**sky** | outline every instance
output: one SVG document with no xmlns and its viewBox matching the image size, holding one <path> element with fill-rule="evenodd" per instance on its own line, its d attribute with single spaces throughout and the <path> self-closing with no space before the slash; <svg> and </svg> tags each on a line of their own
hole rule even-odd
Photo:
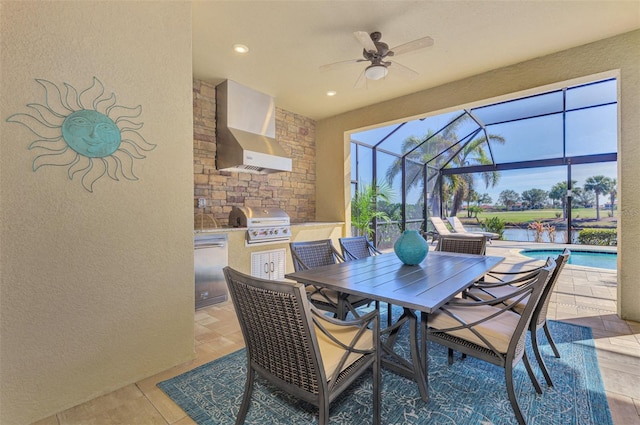
<svg viewBox="0 0 640 425">
<path fill-rule="evenodd" d="M 537 188 L 548 191 L 556 184 L 567 180 L 567 167 L 555 167 L 553 168 L 543 168 L 505 171 L 501 172 L 500 180 L 497 186 L 493 188 L 485 189 L 484 184 L 480 181 L 477 182 L 476 191 L 481 194 L 487 193 L 491 196 L 493 203 L 496 203 L 502 190 L 509 189 L 513 190 L 519 194 L 526 190 Z M 617 179 L 617 162 L 605 163 L 574 165 L 571 170 L 572 174 L 571 179 L 577 181 L 577 187 L 583 187 L 586 179 L 593 176 L 602 175 L 613 179 Z"/>
<path fill-rule="evenodd" d="M 409 122 L 403 125 L 396 124 L 353 134 L 351 139 L 372 146 L 379 143 L 379 148 L 401 155 L 403 142 L 410 136 L 423 141 L 429 135 L 437 134 L 449 122 L 457 123 L 454 133 L 462 142 L 484 126 L 486 133 L 481 131 L 476 137 L 485 136 L 491 141 L 490 145 L 483 145 L 485 153 L 497 163 L 505 163 L 617 152 L 617 80 L 611 79 L 540 94 L 528 97 L 468 110 L 465 119 L 456 119 L 465 114 L 465 109 Z M 556 183 L 567 181 L 567 166 L 501 171 L 498 185 L 492 188 L 485 188 L 482 179 L 477 179 L 475 189 L 479 194 L 488 193 L 495 204 L 503 190 L 510 189 L 520 194 L 529 189 L 542 189 L 548 192 Z M 617 162 L 576 165 L 571 166 L 572 180 L 577 180 L 577 186 L 582 187 L 588 177 L 602 175 L 617 180 Z M 372 175 L 372 150 L 359 146 L 357 166 L 355 161 L 356 155 L 352 154 L 352 179 L 369 183 Z M 381 181 L 396 157 L 377 151 L 378 180 Z M 408 194 L 408 203 L 414 203 L 418 193 Z M 400 176 L 393 183 L 395 190 L 400 191 Z M 478 164 L 471 157 L 466 165 Z"/>
</svg>

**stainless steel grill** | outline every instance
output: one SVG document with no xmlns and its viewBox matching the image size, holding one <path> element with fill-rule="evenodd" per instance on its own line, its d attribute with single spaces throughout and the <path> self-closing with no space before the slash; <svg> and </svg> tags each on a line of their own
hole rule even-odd
<svg viewBox="0 0 640 425">
<path fill-rule="evenodd" d="M 291 232 L 290 218 L 284 210 L 277 208 L 234 207 L 230 213 L 229 218 L 229 225 L 233 227 L 247 227 L 246 240 L 248 244 L 277 241 L 289 241 Z"/>
</svg>

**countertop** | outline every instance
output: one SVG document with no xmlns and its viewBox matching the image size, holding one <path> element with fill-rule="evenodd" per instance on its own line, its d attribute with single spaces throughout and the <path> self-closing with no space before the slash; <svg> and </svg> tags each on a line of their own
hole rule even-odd
<svg viewBox="0 0 640 425">
<path fill-rule="evenodd" d="M 221 233 L 243 231 L 243 232 L 247 230 L 247 227 L 236 227 L 222 226 L 224 227 L 212 228 L 206 228 L 199 230 L 194 230 L 194 234 L 198 235 L 198 234 Z M 291 223 L 291 227 L 314 226 L 334 226 L 343 225 L 345 222 L 305 222 L 303 223 Z"/>
</svg>

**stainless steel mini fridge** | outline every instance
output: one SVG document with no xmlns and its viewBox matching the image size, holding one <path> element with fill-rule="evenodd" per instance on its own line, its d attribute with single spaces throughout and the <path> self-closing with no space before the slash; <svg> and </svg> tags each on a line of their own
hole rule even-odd
<svg viewBox="0 0 640 425">
<path fill-rule="evenodd" d="M 217 234 L 196 235 L 194 239 L 195 287 L 195 309 L 225 301 L 228 299 L 226 282 L 223 273 L 223 269 L 228 263 L 228 248 L 227 233 Z"/>
</svg>

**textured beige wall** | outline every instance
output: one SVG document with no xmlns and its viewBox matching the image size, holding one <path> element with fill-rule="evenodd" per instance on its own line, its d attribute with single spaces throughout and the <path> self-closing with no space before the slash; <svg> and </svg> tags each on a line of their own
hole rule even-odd
<svg viewBox="0 0 640 425">
<path fill-rule="evenodd" d="M 316 122 L 316 141 L 319 185 L 316 192 L 317 220 L 346 221 L 348 227 L 350 164 L 348 136 L 345 132 L 403 119 L 446 111 L 514 93 L 522 92 L 571 80 L 579 80 L 594 74 L 619 75 L 620 111 L 618 193 L 621 210 L 618 233 L 619 266 L 618 271 L 618 310 L 622 318 L 640 321 L 640 284 L 637 279 L 640 274 L 640 252 L 637 248 L 637 241 L 640 236 L 640 166 L 640 88 L 640 30 L 500 69 L 330 118 Z M 342 161 L 331 160 L 337 151 L 343 153 Z"/>
<path fill-rule="evenodd" d="M 32 422 L 193 358 L 193 222 L 191 5 L 184 2 L 2 2 L 0 8 L 1 51 L 0 124 L 0 272 L 0 423 L 13 425 Z M 46 79 L 61 87 L 64 82 L 77 89 L 90 87 L 94 75 L 103 82 L 108 93 L 115 92 L 118 106 L 142 106 L 142 115 L 134 120 L 145 124 L 138 132 L 157 147 L 143 159 L 133 161 L 138 181 L 98 179 L 91 194 L 82 187 L 78 178 L 68 179 L 66 167 L 47 167 L 31 171 L 36 152 L 27 149 L 36 136 L 20 124 L 5 122 L 11 114 L 33 112 L 26 104 L 45 104 L 44 90 L 34 79 Z"/>
</svg>

